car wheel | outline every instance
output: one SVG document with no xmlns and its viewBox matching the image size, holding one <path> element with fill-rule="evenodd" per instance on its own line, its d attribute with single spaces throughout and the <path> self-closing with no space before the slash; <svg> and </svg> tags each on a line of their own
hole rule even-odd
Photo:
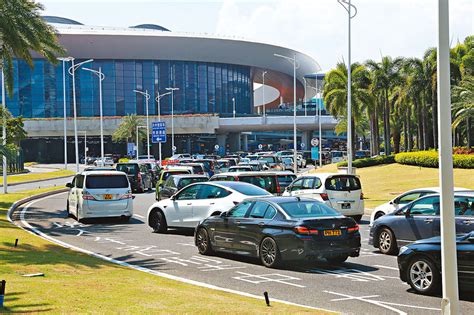
<svg viewBox="0 0 474 315">
<path fill-rule="evenodd" d="M 208 233 L 206 229 L 204 228 L 200 228 L 197 233 L 196 238 L 196 244 L 198 248 L 200 254 L 205 255 L 211 255 L 213 252 Z"/>
<path fill-rule="evenodd" d="M 166 219 L 164 215 L 161 211 L 157 210 L 155 210 L 152 214 L 152 227 L 155 233 L 166 233 L 167 229 L 167 224 Z"/>
<path fill-rule="evenodd" d="M 271 268 L 277 267 L 280 263 L 281 262 L 280 253 L 278 249 L 278 247 L 274 239 L 270 237 L 265 237 L 262 241 L 260 245 L 259 255 L 261 261 L 264 266 Z"/>
<path fill-rule="evenodd" d="M 361 221 L 362 217 L 362 215 L 355 215 L 357 216 L 352 216 L 353 219 L 358 223 Z"/>
<path fill-rule="evenodd" d="M 397 242 L 393 233 L 390 229 L 386 228 L 383 228 L 378 235 L 378 247 L 380 251 L 384 254 L 394 254 L 397 250 L 398 249 Z"/>
<path fill-rule="evenodd" d="M 374 220 L 376 220 L 381 217 L 385 215 L 382 211 L 380 211 L 376 213 L 374 217 Z"/>
<path fill-rule="evenodd" d="M 326 260 L 327 262 L 332 265 L 338 265 L 344 262 L 348 259 L 348 256 L 346 255 L 341 255 L 339 256 L 330 257 L 326 258 Z"/>
<path fill-rule="evenodd" d="M 429 259 L 422 257 L 413 259 L 409 265 L 407 272 L 408 273 L 407 277 L 409 285 L 416 291 L 423 294 L 428 294 L 436 292 L 439 288 L 441 283 L 441 277 L 439 272 L 437 268 L 433 262 Z"/>
</svg>

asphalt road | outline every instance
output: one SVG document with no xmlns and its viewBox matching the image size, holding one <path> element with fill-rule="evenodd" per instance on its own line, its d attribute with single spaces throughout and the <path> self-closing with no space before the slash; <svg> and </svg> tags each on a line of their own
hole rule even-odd
<svg viewBox="0 0 474 315">
<path fill-rule="evenodd" d="M 262 266 L 258 260 L 229 255 L 201 256 L 193 244 L 193 231 L 174 230 L 166 234 L 156 234 L 146 225 L 146 208 L 154 202 L 154 193 L 138 194 L 134 202 L 134 218 L 126 224 L 111 220 L 101 220 L 82 225 L 65 215 L 66 193 L 39 200 L 16 211 L 13 218 L 20 225 L 28 224 L 56 240 L 121 261 L 156 271 L 217 286 L 261 296 L 267 290 L 271 298 L 276 298 L 300 304 L 353 314 L 439 314 L 441 297 L 424 296 L 413 293 L 408 285 L 399 280 L 395 256 L 382 255 L 367 245 L 368 231 L 368 220 L 361 223 L 361 231 L 363 245 L 360 258 L 351 258 L 339 267 L 329 266 L 323 262 L 306 265 L 287 266 L 283 269 L 269 269 Z M 474 314 L 474 301 L 470 293 L 470 301 L 464 299 L 461 303 L 462 314 Z"/>
</svg>

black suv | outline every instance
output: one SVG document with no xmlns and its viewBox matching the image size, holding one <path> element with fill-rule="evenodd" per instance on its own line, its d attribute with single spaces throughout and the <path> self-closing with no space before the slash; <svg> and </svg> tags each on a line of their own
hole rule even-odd
<svg viewBox="0 0 474 315">
<path fill-rule="evenodd" d="M 116 166 L 116 170 L 126 173 L 131 185 L 133 192 L 137 192 L 141 193 L 147 190 L 151 191 L 153 186 L 152 173 L 148 170 L 146 166 L 141 164 L 135 163 L 117 163 Z"/>
</svg>

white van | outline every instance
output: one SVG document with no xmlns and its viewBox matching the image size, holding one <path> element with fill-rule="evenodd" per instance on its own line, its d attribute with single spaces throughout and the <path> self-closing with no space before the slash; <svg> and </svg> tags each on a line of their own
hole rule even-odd
<svg viewBox="0 0 474 315">
<path fill-rule="evenodd" d="M 127 222 L 133 214 L 133 197 L 127 176 L 124 172 L 114 171 L 85 171 L 76 175 L 71 183 L 65 185 L 70 188 L 68 193 L 66 210 L 68 214 L 73 216 L 79 221 L 86 218 L 113 217 L 119 217 Z"/>
<path fill-rule="evenodd" d="M 282 196 L 292 196 L 307 197 L 316 199 L 335 209 L 344 215 L 352 217 L 359 223 L 364 213 L 364 203 L 362 189 L 360 181 L 358 177 L 354 175 L 350 175 L 333 173 L 315 173 L 313 174 L 306 174 L 299 177 L 286 188 Z"/>
</svg>

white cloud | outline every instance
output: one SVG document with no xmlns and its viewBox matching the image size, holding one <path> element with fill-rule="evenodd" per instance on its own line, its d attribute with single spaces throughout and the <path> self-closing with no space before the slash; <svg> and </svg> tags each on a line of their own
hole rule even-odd
<svg viewBox="0 0 474 315">
<path fill-rule="evenodd" d="M 225 0 L 219 12 L 215 33 L 238 36 L 286 46 L 309 53 L 319 62 L 323 69 L 328 69 L 347 56 L 347 14 L 336 0 L 286 0 L 264 1 L 247 1 Z M 396 56 L 414 56 L 421 57 L 427 48 L 436 45 L 436 1 L 426 0 L 352 0 L 358 9 L 358 14 L 352 21 L 352 61 L 364 61 L 368 59 L 380 59 L 380 54 Z M 474 2 L 470 0 L 457 0 L 450 3 L 451 32 L 454 42 L 474 33 L 473 21 L 474 11 Z"/>
</svg>

